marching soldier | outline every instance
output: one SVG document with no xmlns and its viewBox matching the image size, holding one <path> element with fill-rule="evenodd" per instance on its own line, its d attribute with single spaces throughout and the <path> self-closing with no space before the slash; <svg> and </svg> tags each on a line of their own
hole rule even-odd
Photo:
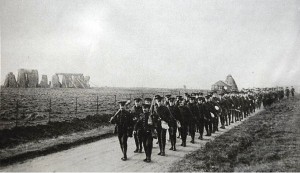
<svg viewBox="0 0 300 173">
<path fill-rule="evenodd" d="M 169 104 L 168 108 L 170 112 L 171 118 L 171 120 L 169 124 L 169 134 L 171 143 L 171 147 L 170 150 L 176 151 L 176 140 L 177 124 L 179 123 L 177 123 L 180 118 L 180 112 L 177 106 L 174 105 L 175 98 L 171 97 L 170 99 L 169 97 Z"/>
<path fill-rule="evenodd" d="M 137 119 L 138 121 L 139 117 L 143 112 L 141 104 L 141 99 L 139 98 L 135 98 L 134 101 L 135 101 L 134 105 L 131 110 L 131 112 L 135 126 L 134 124 L 134 130 L 133 134 L 136 146 L 136 150 L 133 152 L 138 153 L 142 153 L 142 137 L 143 137 L 141 132 L 141 128 L 137 123 Z"/>
<path fill-rule="evenodd" d="M 189 123 L 188 127 L 189 129 L 189 133 L 191 137 L 191 143 L 194 143 L 195 134 L 196 130 L 196 124 L 197 124 L 196 122 L 199 117 L 199 111 L 197 106 L 195 102 L 195 97 L 193 96 L 191 96 L 188 104 L 187 105 L 188 108 L 190 112 L 191 117 L 189 119 Z"/>
<path fill-rule="evenodd" d="M 179 103 L 180 103 L 178 107 L 180 112 L 181 117 L 179 121 L 180 121 L 180 125 L 181 125 L 180 129 L 181 137 L 182 141 L 181 146 L 186 147 L 186 141 L 188 128 L 189 120 L 192 116 L 190 111 L 185 104 L 185 99 L 183 99 L 181 98 Z"/>
<path fill-rule="evenodd" d="M 214 117 L 212 117 L 212 122 L 213 126 L 212 133 L 216 133 L 214 132 L 218 131 L 219 117 L 219 113 L 220 115 L 221 111 L 219 103 L 219 98 L 216 97 L 216 92 L 211 99 L 211 113 L 213 113 Z"/>
<path fill-rule="evenodd" d="M 166 135 L 166 132 L 169 127 L 168 125 L 170 121 L 170 113 L 167 107 L 163 105 L 162 100 L 163 99 L 160 95 L 156 95 L 155 98 L 155 99 L 157 106 L 155 114 L 157 122 L 157 127 L 158 141 L 160 149 L 160 151 L 158 154 L 158 155 L 165 156 Z"/>
<path fill-rule="evenodd" d="M 227 124 L 227 107 L 225 98 L 223 93 L 219 95 L 221 95 L 220 104 L 219 102 L 221 111 L 220 117 L 221 127 L 219 128 L 225 129 L 225 120 Z"/>
<path fill-rule="evenodd" d="M 198 120 L 197 123 L 199 131 L 200 136 L 199 137 L 198 139 L 202 140 L 203 139 L 203 135 L 205 123 L 205 107 L 204 102 L 205 104 L 205 98 L 201 97 L 199 97 L 198 100 L 198 104 L 197 104 L 199 112 Z"/>
<path fill-rule="evenodd" d="M 122 160 L 125 161 L 127 160 L 127 142 L 128 136 L 132 136 L 129 134 L 133 131 L 130 130 L 133 125 L 133 120 L 131 115 L 125 108 L 126 101 L 119 101 L 120 108 L 116 114 L 110 119 L 110 121 L 112 124 L 116 124 L 117 134 L 118 132 L 118 137 L 120 145 L 123 155 Z"/>
<path fill-rule="evenodd" d="M 285 91 L 286 93 L 286 97 L 289 98 L 290 91 L 288 87 L 287 86 Z"/>
<path fill-rule="evenodd" d="M 212 118 L 210 112 L 211 106 L 209 102 L 210 102 L 210 99 L 211 95 L 209 95 L 205 96 L 204 110 L 205 128 L 205 129 L 207 133 L 206 136 L 211 136 L 212 130 Z"/>
<path fill-rule="evenodd" d="M 142 112 L 137 122 L 137 124 L 141 127 L 141 131 L 143 138 L 143 144 L 145 152 L 146 158 L 142 161 L 147 162 L 151 162 L 151 157 L 153 145 L 153 142 L 152 131 L 154 127 L 153 126 L 153 120 L 149 112 L 150 104 L 142 104 L 143 114 Z"/>
<path fill-rule="evenodd" d="M 176 96 L 176 100 L 174 106 L 175 107 L 179 110 L 179 116 L 181 117 L 179 108 L 178 108 L 180 104 L 181 100 L 183 100 L 182 96 Z M 178 137 L 176 138 L 181 138 L 181 124 L 179 124 L 183 121 L 182 120 L 181 118 L 175 118 L 179 121 L 177 121 L 178 123 L 177 128 L 178 126 Z"/>
<path fill-rule="evenodd" d="M 291 90 L 291 94 L 293 98 L 294 96 L 295 90 L 292 85 Z"/>
</svg>

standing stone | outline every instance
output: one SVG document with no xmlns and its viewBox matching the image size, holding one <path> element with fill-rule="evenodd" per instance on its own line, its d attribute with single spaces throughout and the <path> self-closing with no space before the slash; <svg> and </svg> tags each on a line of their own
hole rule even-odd
<svg viewBox="0 0 300 173">
<path fill-rule="evenodd" d="M 27 88 L 28 86 L 27 74 L 25 69 L 19 69 L 18 71 L 18 75 L 17 82 L 19 87 L 22 88 Z"/>
<path fill-rule="evenodd" d="M 36 70 L 28 70 L 27 74 L 28 78 L 27 77 L 28 81 L 28 88 L 34 88 L 38 87 L 39 78 L 38 71 Z"/>
<path fill-rule="evenodd" d="M 54 88 L 61 88 L 61 83 L 59 82 L 59 78 L 57 74 L 56 74 L 52 76 L 52 83 L 51 87 Z"/>
<path fill-rule="evenodd" d="M 42 75 L 42 78 L 40 83 L 40 87 L 43 88 L 49 88 L 50 85 L 48 85 L 48 80 L 47 75 Z"/>
<path fill-rule="evenodd" d="M 232 89 L 231 87 L 232 91 L 238 91 L 238 88 L 235 81 L 231 75 L 228 75 L 226 78 L 225 82 L 229 85 L 231 85 Z"/>
<path fill-rule="evenodd" d="M 15 88 L 19 87 L 18 86 L 15 76 L 11 71 L 8 75 L 7 73 L 6 79 L 5 77 L 4 87 Z"/>
</svg>

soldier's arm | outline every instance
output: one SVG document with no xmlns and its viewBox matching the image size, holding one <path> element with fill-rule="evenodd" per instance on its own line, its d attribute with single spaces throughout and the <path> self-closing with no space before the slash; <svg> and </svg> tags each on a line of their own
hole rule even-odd
<svg viewBox="0 0 300 173">
<path fill-rule="evenodd" d="M 118 111 L 112 118 L 111 116 L 110 123 L 115 124 L 116 124 L 118 117 L 120 113 L 120 110 L 118 110 Z"/>
</svg>

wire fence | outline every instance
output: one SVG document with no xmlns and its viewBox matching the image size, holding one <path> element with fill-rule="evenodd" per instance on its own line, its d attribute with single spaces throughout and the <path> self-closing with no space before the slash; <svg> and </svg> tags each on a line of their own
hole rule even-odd
<svg viewBox="0 0 300 173">
<path fill-rule="evenodd" d="M 7 129 L 20 126 L 44 125 L 50 122 L 71 122 L 74 118 L 83 119 L 89 116 L 100 116 L 106 114 L 113 114 L 118 108 L 117 102 L 120 100 L 131 100 L 130 106 L 132 106 L 134 98 L 138 97 L 143 99 L 149 97 L 151 98 L 157 94 L 164 96 L 168 94 L 175 95 L 183 95 L 182 91 L 171 91 L 169 92 L 155 92 L 141 93 L 111 94 L 105 95 L 99 94 L 80 95 L 70 96 L 46 94 L 37 94 L 33 95 L 19 94 L 9 94 L 1 93 L 1 112 L 0 129 Z"/>
</svg>

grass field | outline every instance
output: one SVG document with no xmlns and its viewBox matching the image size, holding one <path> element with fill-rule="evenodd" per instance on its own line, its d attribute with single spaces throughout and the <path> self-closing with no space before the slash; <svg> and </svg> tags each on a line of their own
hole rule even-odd
<svg viewBox="0 0 300 173">
<path fill-rule="evenodd" d="M 213 141 L 209 143 L 202 149 L 188 155 L 172 167 L 171 171 L 186 171 L 184 172 L 195 171 L 222 172 L 234 171 L 237 172 L 257 172 L 264 171 L 271 172 L 275 171 L 286 172 L 300 172 L 300 167 L 299 163 L 300 159 L 300 98 L 298 94 L 295 99 L 284 100 L 273 105 L 255 116 L 251 117 L 241 125 L 220 136 Z"/>
<path fill-rule="evenodd" d="M 59 89 L 29 88 L 24 89 L 20 88 L 1 88 L 1 93 L 0 125 L 0 129 L 11 128 L 16 126 L 16 118 L 18 126 L 33 126 L 39 124 L 47 124 L 50 116 L 50 121 L 55 122 L 70 121 L 75 118 L 83 119 L 83 118 L 97 114 L 97 96 L 98 98 L 98 114 L 100 115 L 113 114 L 117 108 L 116 100 L 132 99 L 136 97 L 151 97 L 155 94 L 165 94 L 170 93 L 175 95 L 179 94 L 180 90 L 170 89 L 124 88 L 113 88 L 103 87 L 105 88 L 81 89 L 73 89 L 71 88 Z M 196 90 L 187 90 L 185 91 L 192 92 Z M 50 98 L 51 100 L 51 108 L 50 105 Z M 184 90 L 180 92 L 183 94 Z M 76 102 L 76 97 L 77 99 L 77 105 Z"/>
</svg>

